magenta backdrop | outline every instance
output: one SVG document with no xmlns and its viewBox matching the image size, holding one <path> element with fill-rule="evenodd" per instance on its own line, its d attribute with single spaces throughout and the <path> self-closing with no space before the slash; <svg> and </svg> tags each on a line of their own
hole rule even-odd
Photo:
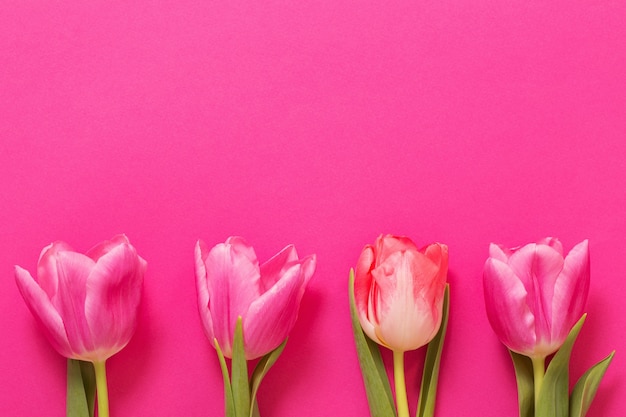
<svg viewBox="0 0 626 417">
<path fill-rule="evenodd" d="M 514 376 L 509 357 L 487 323 L 482 292 L 482 269 L 491 240 L 513 247 L 549 235 L 561 237 L 566 249 L 589 237 L 592 254 L 592 283 L 587 320 L 573 354 L 572 372 L 575 377 L 615 348 L 617 353 L 588 416 L 622 416 L 626 405 L 624 393 L 626 236 L 626 85 L 626 3 L 618 1 L 448 0 L 430 2 L 310 1 L 23 1 L 6 2 L 0 10 L 0 183 L 3 199 L 0 211 L 0 245 L 2 348 L 0 352 L 0 416 L 64 415 L 65 363 L 48 345 L 19 295 L 13 276 L 14 263 L 34 271 L 40 250 L 53 240 L 64 240 L 81 251 L 124 231 L 149 264 L 138 331 L 128 347 L 108 362 L 112 416 L 223 416 L 222 384 L 217 357 L 202 331 L 197 311 L 192 250 L 198 237 L 213 245 L 232 235 L 246 236 L 263 261 L 290 242 L 303 254 L 317 253 L 318 265 L 284 355 L 266 379 L 259 395 L 262 416 L 366 416 L 367 405 L 351 335 L 347 297 L 347 277 L 363 246 L 381 233 L 407 234 L 421 245 L 438 240 L 450 247 L 451 314 L 439 385 L 438 416 L 514 416 L 517 409 Z M 409 355 L 409 385 L 415 390 L 423 351 Z"/>
</svg>

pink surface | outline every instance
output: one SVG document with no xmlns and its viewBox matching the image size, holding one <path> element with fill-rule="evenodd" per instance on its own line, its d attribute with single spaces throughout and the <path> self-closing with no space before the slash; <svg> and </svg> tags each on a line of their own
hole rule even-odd
<svg viewBox="0 0 626 417">
<path fill-rule="evenodd" d="M 286 350 L 261 387 L 260 404 L 262 416 L 367 416 L 367 405 L 352 340 L 347 301 L 347 275 L 364 245 L 381 233 L 406 234 L 421 245 L 437 240 L 450 245 L 451 316 L 442 365 L 438 402 L 438 416 L 513 416 L 516 412 L 516 392 L 511 361 L 488 325 L 483 302 L 481 274 L 491 240 L 514 247 L 548 235 L 560 236 L 567 251 L 584 237 L 590 240 L 592 278 L 587 320 L 574 351 L 572 369 L 574 377 L 615 348 L 617 353 L 588 416 L 623 416 L 626 342 L 624 331 L 626 200 L 626 52 L 623 2 L 519 1 L 352 2 L 348 1 L 195 1 L 127 2 L 123 1 L 9 2 L 0 9 L 0 190 L 0 255 L 2 346 L 0 357 L 0 416 L 64 415 L 65 361 L 52 350 L 21 299 L 13 278 L 14 263 L 34 271 L 39 251 L 53 240 L 64 240 L 80 251 L 124 231 L 148 264 L 139 329 L 128 347 L 108 362 L 112 416 L 223 416 L 222 382 L 216 355 L 203 333 L 197 312 L 192 251 L 198 237 L 213 245 L 236 233 L 247 238 L 263 261 L 291 242 L 302 255 L 317 253 L 318 264 Z M 422 351 L 409 355 L 409 373 L 417 374 Z"/>
</svg>

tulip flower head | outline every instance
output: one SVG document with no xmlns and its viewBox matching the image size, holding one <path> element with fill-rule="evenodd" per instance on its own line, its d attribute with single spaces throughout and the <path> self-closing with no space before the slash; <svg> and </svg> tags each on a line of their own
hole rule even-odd
<svg viewBox="0 0 626 417">
<path fill-rule="evenodd" d="M 308 282 L 314 272 L 316 261 L 314 255 L 299 259 L 295 247 L 291 244 L 260 266 L 253 248 L 242 237 L 229 237 L 225 243 L 221 243 L 209 250 L 202 240 L 197 242 L 195 252 L 196 278 L 199 310 L 206 336 L 212 341 L 216 339 L 225 357 L 232 357 L 232 346 L 237 318 L 242 317 L 245 356 L 248 360 L 260 357 L 275 349 L 284 341 L 295 324 L 300 304 Z"/>
<path fill-rule="evenodd" d="M 562 243 L 556 238 L 545 238 L 538 242 L 512 249 L 494 244 L 490 245 L 489 256 L 484 268 L 484 294 L 488 318 L 495 332 L 502 342 L 513 351 L 534 358 L 543 358 L 555 352 L 563 343 L 574 324 L 581 318 L 588 293 L 590 279 L 588 241 L 586 240 L 576 245 L 564 259 Z"/>
<path fill-rule="evenodd" d="M 39 258 L 36 281 L 23 267 L 15 266 L 15 275 L 18 287 L 28 307 L 43 329 L 52 346 L 62 355 L 68 358 L 94 362 L 103 362 L 126 346 L 135 331 L 146 263 L 124 235 L 119 235 L 108 241 L 102 242 L 84 254 L 73 251 L 65 242 L 55 242 L 43 249 Z"/>
<path fill-rule="evenodd" d="M 355 270 L 355 301 L 359 316 L 359 320 L 364 331 L 372 340 L 394 351 L 406 351 L 416 349 L 429 343 L 437 333 L 441 323 L 443 302 L 448 266 L 448 250 L 445 244 L 434 243 L 420 250 L 409 238 L 387 235 L 378 237 L 374 245 L 367 245 L 362 251 Z"/>
</svg>

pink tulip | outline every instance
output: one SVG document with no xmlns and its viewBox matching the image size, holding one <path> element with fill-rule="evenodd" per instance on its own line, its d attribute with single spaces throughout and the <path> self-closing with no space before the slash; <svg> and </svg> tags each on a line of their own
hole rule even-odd
<svg viewBox="0 0 626 417">
<path fill-rule="evenodd" d="M 301 300 L 308 282 L 315 270 L 315 255 L 299 259 L 294 246 L 289 245 L 269 260 L 260 266 L 253 248 L 242 237 L 230 237 L 223 243 L 218 244 L 209 251 L 205 243 L 199 240 L 195 247 L 196 277 L 199 310 L 205 332 L 210 341 L 217 340 L 225 357 L 232 357 L 232 346 L 237 318 L 242 317 L 245 355 L 248 360 L 262 356 L 278 347 L 286 338 L 295 324 Z"/>
<path fill-rule="evenodd" d="M 75 252 L 66 243 L 56 242 L 43 249 L 39 259 L 36 280 L 23 268 L 15 266 L 15 275 L 18 287 L 28 307 L 43 329 L 52 346 L 62 355 L 68 358 L 94 362 L 103 362 L 126 346 L 135 331 L 146 263 L 137 253 L 124 234 L 107 241 L 100 243 L 85 254 Z"/>
<path fill-rule="evenodd" d="M 441 325 L 444 294 L 448 267 L 448 250 L 446 245 L 436 243 L 419 250 L 409 238 L 388 235 L 379 237 L 374 245 L 368 245 L 363 249 L 357 264 L 355 274 L 355 301 L 361 325 L 366 334 L 374 341 L 392 350 L 399 352 L 416 349 L 429 343 L 437 333 Z"/>
<path fill-rule="evenodd" d="M 513 351 L 534 358 L 544 358 L 557 350 L 563 343 L 572 327 L 582 316 L 589 288 L 589 253 L 587 240 L 576 245 L 564 259 L 562 245 L 557 238 L 547 238 L 537 242 L 510 250 L 495 244 L 490 245 L 489 256 L 484 268 L 484 294 L 488 318 L 495 332 L 503 343 Z"/>
</svg>

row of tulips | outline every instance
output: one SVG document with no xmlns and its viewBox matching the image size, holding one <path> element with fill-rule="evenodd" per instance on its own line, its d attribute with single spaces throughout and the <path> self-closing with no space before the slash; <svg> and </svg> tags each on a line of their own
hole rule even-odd
<svg viewBox="0 0 626 417">
<path fill-rule="evenodd" d="M 584 319 L 583 311 L 589 288 L 589 254 L 587 241 L 580 242 L 565 256 L 559 239 L 549 238 L 513 250 L 492 243 L 484 270 L 484 290 L 487 314 L 494 331 L 510 352 L 517 380 L 520 417 L 583 417 L 586 413 L 614 353 L 596 364 L 580 378 L 570 394 L 568 365 L 572 347 Z M 404 379 L 404 352 L 427 346 L 417 413 L 418 417 L 434 416 L 437 382 L 449 311 L 448 250 L 446 245 L 435 243 L 420 249 L 409 238 L 386 235 L 364 248 L 350 277 L 349 291 L 354 336 L 371 414 L 376 417 L 408 417 L 409 409 Z M 126 346 L 136 328 L 146 263 L 123 234 L 96 246 L 85 254 L 75 252 L 66 243 L 56 242 L 44 248 L 40 256 L 35 280 L 27 270 L 16 265 L 15 276 L 20 292 L 53 347 L 68 360 L 67 416 L 80 417 L 109 417 L 105 361 Z M 257 391 L 264 377 L 283 351 L 290 331 L 295 324 L 301 300 L 317 265 L 315 255 L 299 257 L 292 244 L 264 263 L 260 265 L 253 248 L 241 237 L 232 237 L 212 248 L 199 241 L 195 248 L 195 265 L 199 312 L 206 335 L 215 347 L 223 375 L 226 417 L 258 417 Z M 393 390 L 378 347 L 393 351 Z M 257 362 L 252 374 L 248 375 L 248 361 Z"/>
</svg>

